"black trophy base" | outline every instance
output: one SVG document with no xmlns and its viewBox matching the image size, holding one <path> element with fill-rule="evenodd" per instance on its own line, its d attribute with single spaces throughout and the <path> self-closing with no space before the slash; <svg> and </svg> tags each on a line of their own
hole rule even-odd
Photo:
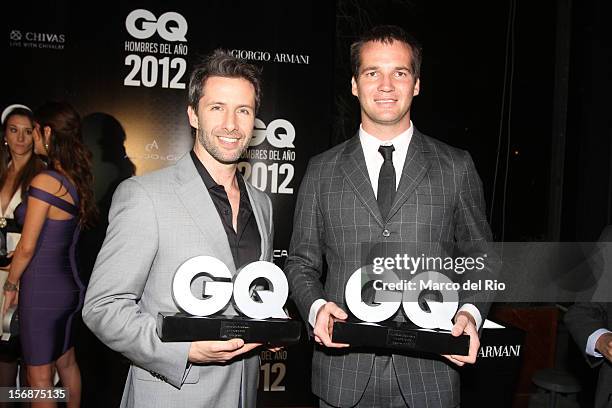
<svg viewBox="0 0 612 408">
<path fill-rule="evenodd" d="M 434 353 L 436 354 L 469 355 L 469 335 L 462 335 L 454 338 L 448 330 L 437 330 L 421 329 L 409 323 L 387 322 L 381 324 L 334 321 L 332 340 L 336 343 L 346 343 L 354 347 L 371 347 L 398 350 L 405 350 Z"/>
<path fill-rule="evenodd" d="M 297 343 L 300 339 L 302 324 L 298 321 L 290 319 L 277 319 L 273 318 L 262 320 L 238 316 L 216 316 L 202 317 L 173 312 L 169 313 L 159 312 L 157 323 L 157 334 L 163 342 L 180 342 L 206 340 L 227 340 L 235 338 L 241 338 L 247 343 L 261 343 L 277 345 L 286 345 Z"/>
</svg>

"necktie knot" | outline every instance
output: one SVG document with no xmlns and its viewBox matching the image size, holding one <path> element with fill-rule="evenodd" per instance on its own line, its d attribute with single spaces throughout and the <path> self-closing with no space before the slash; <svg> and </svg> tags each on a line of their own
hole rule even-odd
<svg viewBox="0 0 612 408">
<path fill-rule="evenodd" d="M 387 145 L 389 146 L 381 145 L 378 150 L 380 152 L 383 157 L 384 161 L 392 161 L 392 156 L 395 149 L 393 145 Z"/>
</svg>

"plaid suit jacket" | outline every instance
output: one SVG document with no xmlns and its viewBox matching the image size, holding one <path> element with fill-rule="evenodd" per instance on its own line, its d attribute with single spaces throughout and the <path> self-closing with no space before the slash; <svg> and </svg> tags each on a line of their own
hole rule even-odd
<svg viewBox="0 0 612 408">
<path fill-rule="evenodd" d="M 383 220 L 372 188 L 358 135 L 311 159 L 300 187 L 295 213 L 292 239 L 285 269 L 294 299 L 303 318 L 307 321 L 310 307 L 317 298 L 332 301 L 348 311 L 344 298 L 345 285 L 351 274 L 362 266 L 360 252 L 363 243 L 386 242 L 421 243 L 488 241 L 492 238 L 485 214 L 485 206 L 481 183 L 469 154 L 424 135 L 415 129 L 408 151 L 397 192 L 387 220 Z M 354 349 L 333 350 L 317 347 L 313 355 L 312 388 L 314 393 L 329 404 L 342 407 L 355 405 L 361 398 L 368 382 L 375 354 Z M 437 407 L 456 406 L 459 402 L 459 375 L 444 359 L 421 355 L 393 355 L 393 362 L 402 394 L 411 407 Z M 478 307 L 484 319 L 488 310 L 488 303 L 471 302 Z M 328 267 L 325 283 L 320 282 L 325 257 Z M 395 319 L 403 319 L 400 312 Z"/>
</svg>

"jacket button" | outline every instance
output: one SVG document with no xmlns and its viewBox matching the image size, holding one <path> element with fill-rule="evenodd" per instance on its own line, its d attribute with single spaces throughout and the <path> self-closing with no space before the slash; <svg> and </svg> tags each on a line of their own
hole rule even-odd
<svg viewBox="0 0 612 408">
<path fill-rule="evenodd" d="M 390 231 L 388 229 L 384 229 L 382 233 L 383 236 L 385 237 L 389 237 L 390 235 Z"/>
</svg>

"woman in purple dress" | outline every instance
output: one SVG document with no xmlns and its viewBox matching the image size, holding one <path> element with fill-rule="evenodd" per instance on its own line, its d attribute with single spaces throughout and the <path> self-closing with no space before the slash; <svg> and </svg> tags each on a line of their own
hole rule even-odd
<svg viewBox="0 0 612 408">
<path fill-rule="evenodd" d="M 20 321 L 20 338 L 29 386 L 37 388 L 51 387 L 55 368 L 58 372 L 62 385 L 69 390 L 70 399 L 67 407 L 78 407 L 80 403 L 81 383 L 79 367 L 76 362 L 72 332 L 73 322 L 82 305 L 84 292 L 76 267 L 75 250 L 80 228 L 89 224 L 95 216 L 95 207 L 92 190 L 91 155 L 81 142 L 81 124 L 79 115 L 69 104 L 62 102 L 49 102 L 35 112 L 34 148 L 36 153 L 47 157 L 48 167 L 33 179 L 27 193 L 27 199 L 15 211 L 16 220 L 23 222 L 22 235 L 13 256 L 9 274 L 4 287 L 4 309 L 18 302 Z M 54 406 L 54 403 L 40 403 L 33 406 Z"/>
</svg>

